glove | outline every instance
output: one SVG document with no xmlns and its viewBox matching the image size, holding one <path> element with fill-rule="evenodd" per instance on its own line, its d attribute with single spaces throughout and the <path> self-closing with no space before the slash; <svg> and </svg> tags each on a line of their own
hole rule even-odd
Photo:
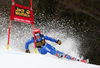
<svg viewBox="0 0 100 68">
<path fill-rule="evenodd" d="M 61 41 L 59 40 L 57 40 L 56 43 L 59 43 L 57 44 L 61 45 Z"/>
<path fill-rule="evenodd" d="M 24 52 L 29 53 L 30 53 L 29 49 L 28 49 Z"/>
</svg>

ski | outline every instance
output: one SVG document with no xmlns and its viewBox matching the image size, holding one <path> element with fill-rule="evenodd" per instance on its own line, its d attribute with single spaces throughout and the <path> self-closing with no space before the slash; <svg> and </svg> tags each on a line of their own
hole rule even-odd
<svg viewBox="0 0 100 68">
<path fill-rule="evenodd" d="M 80 60 L 80 62 L 87 63 L 89 63 L 89 59 L 85 59 L 87 60 Z"/>
</svg>

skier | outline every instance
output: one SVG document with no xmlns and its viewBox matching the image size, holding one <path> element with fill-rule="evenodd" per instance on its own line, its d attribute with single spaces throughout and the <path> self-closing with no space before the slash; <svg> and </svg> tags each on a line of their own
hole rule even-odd
<svg viewBox="0 0 100 68">
<path fill-rule="evenodd" d="M 58 51 L 60 50 L 56 50 L 56 48 L 55 48 L 46 42 L 46 40 L 49 40 L 58 44 L 61 45 L 61 41 L 59 40 L 54 39 L 43 34 L 42 35 L 39 29 L 35 29 L 34 31 L 36 40 L 36 47 L 40 54 L 44 55 L 48 53 L 49 53 L 58 57 L 59 58 L 63 58 L 61 57 L 71 60 L 81 61 L 80 60 L 75 58 L 76 57 L 71 57 L 71 56 L 67 54 L 63 54 L 65 53 Z M 30 53 L 29 46 L 29 44 L 34 43 L 34 37 L 33 37 L 27 41 L 25 45 L 25 51 L 26 53 Z M 87 61 L 81 60 L 82 62 L 86 62 Z"/>
</svg>

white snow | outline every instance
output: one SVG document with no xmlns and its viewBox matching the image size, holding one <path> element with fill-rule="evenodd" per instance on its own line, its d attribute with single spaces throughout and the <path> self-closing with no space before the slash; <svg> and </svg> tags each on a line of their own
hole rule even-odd
<svg viewBox="0 0 100 68">
<path fill-rule="evenodd" d="M 39 54 L 33 54 L 35 53 L 30 54 L 22 53 L 18 53 L 7 51 L 9 52 L 0 52 L 0 68 L 100 68 L 100 66 L 98 65 L 89 64 L 76 61 L 66 60 L 68 59 L 56 58 L 57 57 L 53 58 L 47 55 L 42 55 L 38 53 Z"/>
</svg>

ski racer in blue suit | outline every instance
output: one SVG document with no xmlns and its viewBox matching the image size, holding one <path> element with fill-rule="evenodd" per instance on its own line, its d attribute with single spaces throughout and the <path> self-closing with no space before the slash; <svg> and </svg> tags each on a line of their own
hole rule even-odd
<svg viewBox="0 0 100 68">
<path fill-rule="evenodd" d="M 48 53 L 49 53 L 56 56 L 60 58 L 64 57 L 64 58 L 72 60 L 79 60 L 74 57 L 69 56 L 71 55 L 63 54 L 65 53 L 58 51 L 60 50 L 56 50 L 56 48 L 55 48 L 45 41 L 48 40 L 49 40 L 58 44 L 61 45 L 61 41 L 59 40 L 54 39 L 43 34 L 42 35 L 39 29 L 35 29 L 34 31 L 35 31 L 36 45 L 36 47 L 40 54 L 44 55 Z M 25 49 L 26 51 L 24 52 L 29 53 L 30 53 L 29 48 L 29 44 L 34 43 L 34 37 L 33 37 L 27 41 L 25 45 Z"/>
</svg>

